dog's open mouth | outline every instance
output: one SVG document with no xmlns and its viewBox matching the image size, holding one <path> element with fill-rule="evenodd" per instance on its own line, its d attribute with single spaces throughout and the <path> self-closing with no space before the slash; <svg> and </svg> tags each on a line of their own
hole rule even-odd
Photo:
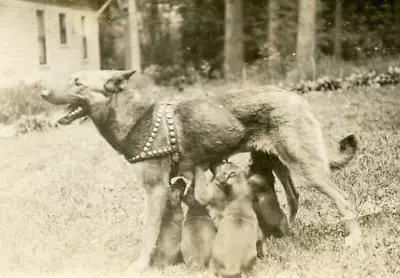
<svg viewBox="0 0 400 278">
<path fill-rule="evenodd" d="M 74 121 L 75 120 L 83 117 L 88 115 L 88 110 L 86 106 L 84 105 L 76 104 L 72 104 L 68 106 L 68 108 L 69 112 L 57 122 L 63 125 L 67 125 Z"/>
</svg>

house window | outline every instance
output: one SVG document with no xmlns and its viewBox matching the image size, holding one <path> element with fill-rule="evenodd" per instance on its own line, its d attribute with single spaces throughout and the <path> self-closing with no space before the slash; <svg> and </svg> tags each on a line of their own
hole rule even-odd
<svg viewBox="0 0 400 278">
<path fill-rule="evenodd" d="M 59 19 L 60 37 L 60 43 L 63 44 L 67 44 L 67 36 L 66 19 L 66 15 L 64 13 L 60 13 L 59 15 Z"/>
<path fill-rule="evenodd" d="M 47 62 L 46 43 L 45 28 L 44 11 L 42 10 L 37 10 L 36 14 L 37 18 L 38 34 L 39 54 L 39 63 L 42 64 L 46 64 Z"/>
<path fill-rule="evenodd" d="M 82 55 L 83 59 L 87 59 L 88 58 L 87 45 L 86 29 L 85 24 L 85 16 L 83 16 L 81 17 L 81 21 L 82 39 L 82 44 L 83 50 Z"/>
</svg>

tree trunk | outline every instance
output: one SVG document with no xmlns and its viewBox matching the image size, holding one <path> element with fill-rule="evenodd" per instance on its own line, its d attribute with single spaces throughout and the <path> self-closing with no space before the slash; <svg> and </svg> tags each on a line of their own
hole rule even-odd
<svg viewBox="0 0 400 278">
<path fill-rule="evenodd" d="M 297 59 L 297 69 L 299 78 L 304 79 L 315 79 L 316 72 L 315 57 L 315 53 L 316 13 L 316 0 L 299 0 L 299 18 L 298 22 L 297 45 L 296 55 Z"/>
<path fill-rule="evenodd" d="M 157 63 L 157 54 L 158 38 L 157 34 L 159 30 L 159 20 L 158 1 L 156 0 L 152 0 L 150 6 L 150 21 L 149 25 L 150 41 L 150 51 L 149 55 L 150 63 L 155 64 Z"/>
<path fill-rule="evenodd" d="M 335 11 L 335 24 L 334 45 L 334 56 L 336 61 L 340 61 L 342 58 L 342 49 L 341 40 L 342 34 L 343 14 L 343 0 L 336 0 Z"/>
<path fill-rule="evenodd" d="M 268 64 L 269 78 L 273 78 L 277 77 L 280 70 L 280 61 L 279 42 L 278 38 L 279 26 L 279 14 L 278 16 L 279 8 L 279 0 L 269 0 L 268 9 Z"/>
<path fill-rule="evenodd" d="M 128 15 L 126 27 L 125 32 L 126 39 L 125 58 L 125 69 L 133 69 L 137 71 L 136 74 L 141 74 L 141 64 L 140 49 L 139 34 L 139 30 L 137 20 L 138 13 L 137 11 L 136 0 L 128 0 Z"/>
<path fill-rule="evenodd" d="M 243 24 L 243 11 L 242 0 L 225 0 L 225 20 L 224 63 L 224 73 L 226 78 L 241 78 L 244 64 L 244 47 Z"/>
</svg>

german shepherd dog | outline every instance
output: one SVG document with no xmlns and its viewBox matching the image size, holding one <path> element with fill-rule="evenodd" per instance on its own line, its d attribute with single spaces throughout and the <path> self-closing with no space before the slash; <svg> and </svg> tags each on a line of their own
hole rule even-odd
<svg viewBox="0 0 400 278">
<path fill-rule="evenodd" d="M 336 205 L 347 223 L 350 233 L 346 239 L 346 243 L 355 244 L 361 242 L 362 234 L 355 206 L 345 193 L 331 181 L 331 168 L 339 168 L 345 166 L 355 155 L 358 146 L 355 138 L 352 134 L 341 141 L 340 151 L 328 159 L 320 127 L 306 100 L 298 94 L 273 87 L 243 90 L 206 97 L 195 97 L 173 102 L 166 102 L 144 99 L 142 95 L 129 91 L 127 83 L 135 71 L 81 71 L 71 76 L 64 88 L 42 91 L 42 97 L 49 102 L 57 105 L 69 104 L 70 112 L 58 121 L 65 126 L 75 120 L 86 116 L 90 117 L 100 133 L 111 146 L 132 164 L 132 170 L 146 191 L 146 215 L 141 256 L 129 269 L 141 271 L 148 267 L 156 247 L 170 182 L 170 171 L 179 159 L 179 174 L 192 179 L 194 167 L 201 165 L 204 169 L 235 153 L 260 151 L 267 157 L 274 154 L 278 159 L 273 168 L 285 188 L 292 188 L 292 174 L 297 174 L 305 178 L 306 184 L 315 188 L 329 197 Z"/>
<path fill-rule="evenodd" d="M 274 236 L 279 238 L 289 234 L 289 226 L 287 218 L 282 209 L 280 208 L 274 185 L 275 181 L 273 173 L 273 165 L 277 163 L 273 161 L 276 159 L 272 154 L 268 158 L 261 152 L 256 151 L 251 153 L 251 162 L 249 172 L 251 176 L 248 177 L 248 182 L 253 192 L 254 198 L 254 207 L 260 227 L 263 233 L 264 237 Z M 299 195 L 294 185 L 292 187 L 285 190 L 291 190 L 285 195 L 289 198 L 291 197 L 298 198 Z M 290 207 L 297 211 L 297 207 Z"/>
<path fill-rule="evenodd" d="M 206 206 L 197 201 L 195 197 L 195 189 L 192 185 L 188 190 L 186 194 L 181 194 L 181 200 L 189 207 L 182 226 L 182 235 L 181 250 L 183 259 L 190 269 L 200 269 L 208 266 L 211 255 L 213 243 L 217 230 L 212 218 L 210 216 Z M 203 171 L 200 167 L 196 167 L 195 174 L 196 177 L 195 184 L 196 189 L 203 186 L 206 186 L 206 181 L 202 172 Z"/>
<path fill-rule="evenodd" d="M 164 268 L 164 267 L 182 262 L 181 246 L 182 232 L 182 226 L 184 218 L 180 197 L 186 186 L 187 185 L 177 182 L 172 184 L 168 193 L 167 200 L 165 206 L 165 210 L 162 218 L 160 232 L 159 236 L 157 240 L 155 252 L 151 259 L 151 265 L 160 268 Z"/>
<path fill-rule="evenodd" d="M 258 250 L 261 249 L 261 257 L 263 257 L 262 237 L 257 218 L 253 205 L 253 192 L 245 174 L 237 165 L 230 162 L 226 162 L 218 166 L 213 183 L 220 187 L 225 194 L 226 198 L 226 204 L 214 243 L 211 260 L 211 267 L 217 276 L 228 277 L 240 277 L 242 273 L 250 272 L 253 268 L 256 262 Z"/>
</svg>

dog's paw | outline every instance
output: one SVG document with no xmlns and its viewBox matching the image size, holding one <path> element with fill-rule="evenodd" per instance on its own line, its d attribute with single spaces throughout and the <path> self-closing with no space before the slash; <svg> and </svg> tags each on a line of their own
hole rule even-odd
<svg viewBox="0 0 400 278">
<path fill-rule="evenodd" d="M 129 277 L 136 277 L 148 269 L 150 264 L 149 260 L 144 259 L 146 258 L 139 257 L 139 259 L 138 259 L 134 262 L 125 270 L 124 275 L 124 276 Z"/>
<path fill-rule="evenodd" d="M 346 237 L 345 238 L 345 246 L 351 248 L 356 248 L 360 246 L 363 240 L 361 235 L 354 236 L 350 235 Z"/>
</svg>

